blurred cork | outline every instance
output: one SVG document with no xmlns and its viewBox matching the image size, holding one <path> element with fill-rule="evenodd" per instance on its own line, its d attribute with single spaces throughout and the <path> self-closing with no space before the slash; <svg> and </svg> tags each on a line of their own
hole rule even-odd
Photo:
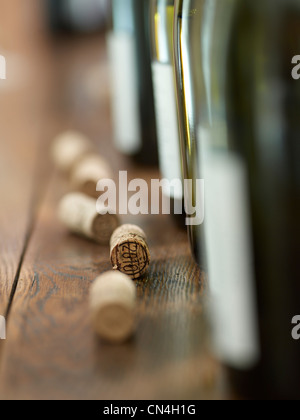
<svg viewBox="0 0 300 420">
<path fill-rule="evenodd" d="M 131 337 L 135 330 L 135 316 L 136 294 L 136 287 L 129 277 L 117 271 L 110 271 L 96 278 L 90 290 L 90 316 L 92 325 L 98 336 L 107 341 L 114 343 L 122 343 Z"/>
<path fill-rule="evenodd" d="M 51 153 L 53 161 L 57 168 L 63 172 L 69 175 L 75 166 L 84 156 L 93 151 L 93 146 L 90 140 L 86 136 L 79 132 L 75 131 L 66 131 L 55 138 L 52 144 Z"/>
<path fill-rule="evenodd" d="M 111 261 L 114 270 L 118 270 L 134 279 L 138 279 L 144 275 L 150 263 L 150 254 L 146 239 L 146 235 L 142 229 L 135 225 L 122 225 L 114 231 L 110 241 L 111 251 Z"/>
<path fill-rule="evenodd" d="M 93 154 L 91 155 L 87 155 L 80 160 L 73 168 L 71 175 L 71 184 L 74 189 L 92 197 L 97 198 L 99 197 L 99 192 L 97 192 L 97 185 L 100 180 L 113 178 L 112 173 L 110 166 L 105 159 L 98 155 Z"/>
<path fill-rule="evenodd" d="M 60 221 L 72 232 L 90 239 L 101 244 L 108 244 L 111 236 L 113 232 L 117 227 L 119 223 L 117 215 L 107 214 L 101 215 L 97 212 L 96 205 L 97 201 L 96 200 L 81 193 L 71 193 L 62 198 L 59 205 L 58 214 Z"/>
</svg>

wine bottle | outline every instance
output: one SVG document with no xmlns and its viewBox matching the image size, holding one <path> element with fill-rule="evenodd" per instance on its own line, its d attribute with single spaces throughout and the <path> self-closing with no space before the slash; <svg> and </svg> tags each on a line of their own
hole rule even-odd
<svg viewBox="0 0 300 420">
<path fill-rule="evenodd" d="M 170 184 L 163 189 L 163 194 L 172 201 L 173 213 L 180 225 L 185 226 L 185 217 L 183 209 L 183 172 L 181 162 L 181 153 L 175 87 L 175 73 L 173 51 L 174 0 L 151 0 L 151 7 L 152 62 L 152 70 L 157 127 L 157 131 L 159 158 L 160 167 L 163 178 L 169 181 Z M 174 181 L 174 187 L 170 189 L 169 187 Z"/>
<path fill-rule="evenodd" d="M 300 284 L 298 279 L 300 270 L 299 254 L 300 210 L 300 178 L 299 165 L 300 151 L 297 137 L 300 127 L 298 116 L 300 109 L 300 85 L 292 77 L 292 58 L 297 52 L 300 36 L 300 6 L 296 0 L 263 0 L 259 2 L 231 0 L 207 0 L 204 5 L 202 22 L 189 40 L 189 50 L 183 52 L 188 55 L 198 48 L 200 59 L 194 65 L 195 79 L 184 85 L 185 96 L 195 95 L 198 107 L 197 134 L 198 149 L 197 162 L 206 185 L 204 235 L 198 241 L 206 244 L 210 294 L 210 310 L 213 328 L 213 340 L 216 353 L 228 368 L 229 376 L 238 397 L 254 399 L 299 399 L 300 368 L 298 335 L 294 333 L 299 307 Z M 183 0 L 183 6 L 190 4 L 190 0 Z"/>
<path fill-rule="evenodd" d="M 191 39 L 192 48 L 200 48 L 201 60 L 201 70 L 197 70 L 199 79 L 203 79 L 196 93 L 199 112 L 197 124 L 198 161 L 205 184 L 205 216 L 204 233 L 199 241 L 204 242 L 207 253 L 207 264 L 209 280 L 210 300 L 209 314 L 212 323 L 214 350 L 217 356 L 229 366 L 231 364 L 246 371 L 257 363 L 260 357 L 257 306 L 253 260 L 253 247 L 249 206 L 247 166 L 245 157 L 232 141 L 228 117 L 228 109 L 227 94 L 228 82 L 226 78 L 227 56 L 230 40 L 230 32 L 236 4 L 235 0 L 220 3 L 216 0 L 205 1 L 203 9 L 203 18 L 202 23 Z M 236 391 L 241 391 L 239 386 Z"/>
<path fill-rule="evenodd" d="M 81 0 L 47 0 L 47 8 L 48 18 L 50 22 L 50 26 L 53 32 L 93 32 L 103 28 L 105 25 L 108 9 L 108 5 L 107 0 L 85 0 L 84 2 Z"/>
<path fill-rule="evenodd" d="M 299 313 L 300 285 L 299 281 L 300 265 L 299 255 L 300 243 L 300 178 L 299 165 L 300 153 L 298 135 L 300 128 L 299 114 L 300 110 L 300 85 L 292 77 L 292 58 L 299 48 L 300 32 L 300 6 L 297 0 L 264 0 L 257 2 L 247 0 L 237 4 L 234 18 L 231 27 L 226 82 L 228 89 L 226 98 L 230 138 L 234 148 L 242 154 L 246 163 L 248 177 L 252 233 L 255 267 L 254 267 L 259 326 L 259 345 L 260 357 L 256 364 L 246 372 L 240 369 L 232 370 L 232 376 L 245 395 L 286 399 L 300 399 L 300 370 L 299 343 L 292 338 L 292 318 Z M 243 61 L 248 57 L 247 64 Z"/>
<path fill-rule="evenodd" d="M 45 5 L 45 11 L 47 20 L 48 20 L 51 31 L 55 33 L 62 31 L 65 27 L 64 10 L 64 6 L 62 1 L 58 0 L 46 0 Z"/>
<path fill-rule="evenodd" d="M 201 26 L 203 15 L 204 0 L 175 0 L 174 23 L 174 50 L 176 77 L 176 89 L 179 118 L 180 134 L 184 175 L 185 179 L 193 181 L 192 188 L 185 190 L 185 203 L 191 203 L 194 207 L 198 199 L 197 195 L 196 180 L 201 178 L 201 169 L 197 161 L 198 151 L 198 134 L 197 130 L 200 111 L 199 108 L 200 104 L 195 93 L 200 90 L 200 84 L 202 83 L 201 70 L 201 57 L 199 45 L 200 43 L 198 36 L 198 44 L 191 50 L 190 43 L 195 33 L 197 35 Z M 204 245 L 199 239 L 203 234 L 203 226 L 196 223 L 188 225 L 189 238 L 193 255 L 196 261 L 202 268 L 206 268 L 206 254 Z"/>
<path fill-rule="evenodd" d="M 133 157 L 140 163 L 149 164 L 157 164 L 158 160 L 156 133 L 156 125 L 151 68 L 150 33 L 149 4 L 148 0 L 112 0 L 112 29 L 108 35 L 108 48 L 111 71 L 112 107 L 112 112 L 115 146 L 120 152 Z"/>
</svg>

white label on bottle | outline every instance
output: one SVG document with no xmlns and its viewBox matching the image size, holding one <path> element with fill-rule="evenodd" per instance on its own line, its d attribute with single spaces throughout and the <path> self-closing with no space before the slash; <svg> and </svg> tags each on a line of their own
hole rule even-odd
<svg viewBox="0 0 300 420">
<path fill-rule="evenodd" d="M 208 268 L 211 293 L 211 312 L 214 331 L 214 344 L 217 355 L 230 366 L 240 369 L 249 369 L 256 364 L 260 356 L 254 278 L 252 244 L 250 231 L 246 173 L 243 163 L 238 157 L 227 151 L 211 153 L 206 153 L 205 141 L 210 141 L 212 133 L 204 129 L 199 132 L 202 145 L 201 152 L 201 158 L 204 174 L 206 190 L 205 205 L 206 209 L 205 232 L 208 260 Z M 218 136 L 223 134 L 219 131 L 214 134 Z"/>
<path fill-rule="evenodd" d="M 153 62 L 152 67 L 156 115 L 158 135 L 158 145 L 161 171 L 164 178 L 170 181 L 177 179 L 182 180 L 181 158 L 179 132 L 177 114 L 174 77 L 172 65 Z M 174 199 L 183 199 L 182 191 L 175 189 L 172 193 Z M 170 190 L 164 192 L 166 195 L 170 194 Z"/>
<path fill-rule="evenodd" d="M 108 34 L 108 49 L 110 64 L 111 79 L 112 99 L 112 112 L 115 140 L 116 146 L 120 152 L 130 155 L 136 153 L 140 150 L 142 145 L 140 119 L 136 61 L 134 41 L 134 35 L 127 33 L 116 33 L 112 32 Z"/>
</svg>

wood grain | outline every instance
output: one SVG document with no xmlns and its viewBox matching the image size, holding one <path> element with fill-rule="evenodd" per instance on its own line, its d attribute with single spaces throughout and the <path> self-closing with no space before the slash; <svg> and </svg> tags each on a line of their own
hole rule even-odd
<svg viewBox="0 0 300 420">
<path fill-rule="evenodd" d="M 0 53 L 4 54 L 7 62 L 7 80 L 0 80 L 0 195 L 1 199 L 0 214 L 0 315 L 5 315 L 15 279 L 17 279 L 18 271 L 30 232 L 36 205 L 35 184 L 36 166 L 44 113 L 44 101 L 48 84 L 43 84 L 47 78 L 47 72 L 43 73 L 45 60 L 43 51 L 37 54 L 36 41 L 32 42 L 36 28 L 30 25 L 31 13 L 26 13 L 21 25 L 19 12 L 22 14 L 22 2 L 14 0 L 1 5 L 0 24 Z M 28 6 L 38 3 L 34 0 L 30 0 Z M 31 95 L 36 88 L 39 93 L 38 95 Z M 38 61 L 39 65 L 38 71 L 34 64 Z M 39 46 L 42 38 L 42 33 L 40 31 Z"/>
<path fill-rule="evenodd" d="M 155 230 L 163 229 L 172 233 L 170 242 L 162 248 L 149 231 L 149 242 L 153 257 L 153 262 L 146 277 L 137 283 L 139 324 L 137 334 L 133 340 L 122 346 L 107 345 L 96 339 L 88 320 L 88 294 L 91 283 L 98 275 L 110 269 L 109 248 L 98 246 L 67 234 L 56 220 L 55 210 L 59 181 L 54 179 L 37 224 L 23 267 L 9 323 L 8 344 L 5 351 L 0 391 L 1 397 L 7 399 L 44 399 L 127 399 L 208 397 L 212 395 L 211 382 L 205 376 L 214 375 L 214 367 L 207 355 L 205 322 L 202 311 L 204 279 L 190 258 L 185 235 L 177 231 L 167 219 L 157 220 Z M 201 373 L 211 366 L 208 372 Z"/>
</svg>

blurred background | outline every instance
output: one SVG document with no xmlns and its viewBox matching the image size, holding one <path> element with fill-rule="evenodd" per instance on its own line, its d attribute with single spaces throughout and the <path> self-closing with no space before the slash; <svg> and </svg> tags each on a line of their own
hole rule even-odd
<svg viewBox="0 0 300 420">
<path fill-rule="evenodd" d="M 87 1 L 83 10 L 81 1 L 30 0 L 26 5 L 22 1 L 14 0 L 9 3 L 1 0 L 0 27 L 0 53 L 6 60 L 6 80 L 0 80 L 0 191 L 2 199 L 2 217 L 3 229 L 9 229 L 7 222 L 21 220 L 29 205 L 34 209 L 36 200 L 41 199 L 41 189 L 45 192 L 51 171 L 51 166 L 49 149 L 54 136 L 60 132 L 71 128 L 84 131 L 104 155 L 113 153 L 112 147 L 107 147 L 111 142 L 111 133 L 109 104 L 109 76 L 104 33 L 107 15 L 107 1 Z M 22 237 L 22 228 L 18 236 Z"/>
<path fill-rule="evenodd" d="M 46 128 L 41 126 L 47 122 L 58 126 L 53 128 L 54 133 L 59 126 L 59 117 L 63 114 L 65 128 L 75 123 L 74 110 L 77 110 L 78 114 L 83 113 L 82 120 L 94 110 L 99 111 L 100 95 L 106 100 L 107 74 L 106 62 L 103 58 L 104 50 L 101 46 L 104 42 L 102 34 L 106 14 L 101 1 L 91 1 L 86 16 L 75 6 L 83 2 L 31 1 L 26 6 L 22 1 L 15 0 L 9 3 L 1 1 L 0 52 L 6 59 L 7 71 L 7 80 L 1 82 L 0 88 L 1 112 L 1 146 L 12 147 L 17 150 L 16 142 L 26 154 L 35 153 L 27 142 L 35 140 L 21 128 L 23 123 L 31 131 L 39 130 L 40 144 L 45 144 L 49 135 Z M 77 22 L 78 15 L 83 19 Z M 19 159 L 16 153 L 13 158 Z M 47 152 L 43 157 L 47 160 Z M 14 166 L 17 172 L 19 167 Z M 28 156 L 23 156 L 23 161 Z M 78 121 L 79 127 L 82 121 Z"/>
</svg>

